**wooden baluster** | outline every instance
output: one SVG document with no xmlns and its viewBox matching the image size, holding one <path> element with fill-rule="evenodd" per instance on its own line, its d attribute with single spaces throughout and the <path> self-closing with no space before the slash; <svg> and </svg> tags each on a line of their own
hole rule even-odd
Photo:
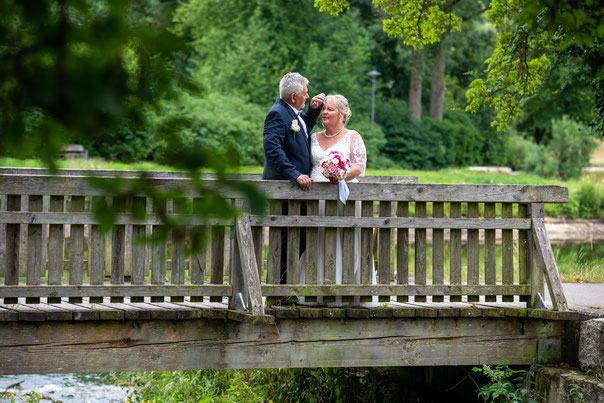
<svg viewBox="0 0 604 403">
<path fill-rule="evenodd" d="M 0 277 L 4 277 L 6 272 L 5 268 L 6 260 L 6 224 L 0 224 Z M 0 211 L 6 211 L 6 204 L 7 194 L 0 194 Z"/>
<path fill-rule="evenodd" d="M 300 267 L 299 263 L 300 259 L 300 227 L 289 227 L 287 230 L 287 263 L 286 280 L 287 284 L 300 284 Z M 298 200 L 288 200 L 288 215 L 293 216 L 299 216 L 301 209 L 301 202 Z"/>
<path fill-rule="evenodd" d="M 433 240 L 432 263 L 432 284 L 436 285 L 440 285 L 444 284 L 444 229 L 433 229 Z M 433 218 L 444 218 L 444 202 L 433 202 Z M 431 297 L 433 302 L 444 302 L 444 296 L 440 295 L 435 295 Z"/>
<path fill-rule="evenodd" d="M 40 277 L 42 269 L 42 258 L 41 254 L 42 244 L 42 224 L 28 224 L 27 241 L 27 254 L 26 285 L 40 285 Z M 42 212 L 42 195 L 29 195 L 28 211 L 33 212 Z M 40 297 L 26 297 L 26 303 L 31 304 L 40 304 Z"/>
<path fill-rule="evenodd" d="M 151 278 L 151 283 L 154 285 L 164 285 L 166 278 L 166 252 L 167 234 L 164 226 L 154 225 L 152 228 L 152 236 L 155 238 L 152 244 Z M 161 201 L 157 201 L 153 208 L 154 211 L 163 212 L 164 214 L 167 210 L 167 203 L 166 199 Z M 164 296 L 154 295 L 149 299 L 153 302 L 164 302 Z"/>
<path fill-rule="evenodd" d="M 530 266 L 529 260 L 530 254 L 530 250 L 529 237 L 530 231 L 524 230 L 520 230 L 518 234 L 519 242 L 518 240 L 519 256 L 519 284 L 528 284 L 529 273 L 528 270 Z M 518 214 L 519 218 L 528 218 L 528 205 L 523 203 L 518 205 Z M 519 301 L 523 302 L 530 303 L 530 297 L 525 296 L 521 296 Z"/>
<path fill-rule="evenodd" d="M 90 228 L 89 266 L 90 285 L 104 285 L 105 267 L 105 236 L 101 230 L 100 225 L 91 225 Z M 91 210 L 93 210 L 94 206 L 105 201 L 100 197 L 93 197 L 91 201 Z M 103 296 L 89 297 L 90 303 L 103 303 Z"/>
<path fill-rule="evenodd" d="M 355 230 L 352 226 L 342 229 L 342 241 L 341 245 L 342 253 L 342 284 L 355 284 L 355 275 L 354 270 L 355 261 L 354 257 L 357 246 L 355 242 Z M 348 201 L 343 207 L 343 216 L 348 217 L 355 217 L 355 201 Z M 354 302 L 354 296 L 342 296 L 342 303 Z"/>
<path fill-rule="evenodd" d="M 5 270 L 5 285 L 19 285 L 20 245 L 21 229 L 20 224 L 6 224 L 6 253 L 5 257 L 6 261 Z M 8 212 L 21 210 L 21 195 L 7 195 L 7 210 Z M 4 304 L 18 304 L 18 298 L 8 297 L 4 297 Z"/>
<path fill-rule="evenodd" d="M 337 229 L 333 227 L 329 228 L 325 228 L 324 249 L 324 275 L 323 284 L 332 285 L 336 284 L 336 265 L 337 233 Z M 333 200 L 325 200 L 325 216 L 337 216 L 337 201 Z M 335 302 L 335 296 L 324 297 L 324 302 Z"/>
<path fill-rule="evenodd" d="M 69 282 L 70 285 L 83 285 L 84 258 L 84 224 L 71 224 L 70 233 L 70 249 Z M 70 212 L 83 212 L 85 209 L 85 196 L 72 196 Z M 81 297 L 69 297 L 69 303 L 81 303 L 84 299 Z"/>
<path fill-rule="evenodd" d="M 182 226 L 172 229 L 172 254 L 171 277 L 171 284 L 176 285 L 184 284 L 185 276 L 185 263 L 186 231 L 186 227 Z M 184 198 L 175 198 L 173 204 L 173 214 L 182 214 L 187 212 L 186 204 L 187 200 Z M 173 302 L 184 302 L 184 296 L 171 296 L 170 301 Z"/>
<path fill-rule="evenodd" d="M 225 226 L 212 226 L 212 242 L 211 246 L 212 250 L 211 261 L 211 274 L 210 282 L 213 284 L 223 284 L 224 280 L 225 248 Z M 221 296 L 210 296 L 210 302 L 223 302 L 223 297 Z"/>
<path fill-rule="evenodd" d="M 513 234 L 513 230 L 502 230 L 502 284 L 514 284 L 513 273 L 514 269 L 513 254 L 514 245 Z M 502 218 L 512 218 L 513 214 L 512 203 L 502 203 Z M 514 302 L 514 296 L 512 295 L 503 295 L 503 302 Z"/>
<path fill-rule="evenodd" d="M 132 250 L 131 254 L 132 258 L 132 270 L 131 283 L 134 285 L 140 285 L 144 284 L 145 268 L 146 254 L 145 225 L 132 225 L 132 238 L 130 243 Z M 146 212 L 146 198 L 142 197 L 135 197 L 132 201 L 132 205 L 133 211 L 139 211 Z M 134 303 L 140 302 L 144 302 L 144 296 L 131 296 L 130 301 Z"/>
<path fill-rule="evenodd" d="M 209 232 L 209 226 L 202 226 L 196 227 L 191 230 L 192 245 L 194 252 L 191 257 L 190 264 L 190 275 L 192 284 L 203 284 L 209 255 L 209 250 L 208 245 L 210 241 Z M 193 212 L 200 212 L 202 199 L 195 198 L 193 201 Z M 203 302 L 203 296 L 191 296 L 190 298 L 191 302 Z"/>
<path fill-rule="evenodd" d="M 21 229 L 20 224 L 6 224 L 6 253 L 5 257 L 6 261 L 5 270 L 5 285 L 19 285 L 20 245 Z M 7 195 L 7 210 L 8 212 L 21 210 L 21 195 Z M 4 304 L 17 304 L 19 299 L 15 297 L 4 297 Z"/>
<path fill-rule="evenodd" d="M 531 231 L 529 240 L 530 252 L 529 260 L 531 264 L 529 272 L 529 282 L 532 288 L 531 295 L 530 307 L 535 307 L 536 303 L 536 294 L 539 293 L 545 299 L 544 289 L 545 291 L 545 279 L 544 275 L 535 245 L 536 240 L 535 240 Z M 545 212 L 543 203 L 531 203 L 530 207 L 529 216 L 531 218 L 544 218 Z"/>
<path fill-rule="evenodd" d="M 126 232 L 125 225 L 115 225 L 113 229 L 112 239 L 111 276 L 111 285 L 117 285 L 124 284 L 125 270 L 125 236 Z M 113 198 L 113 208 L 116 213 L 123 213 L 125 210 L 126 199 L 122 198 Z M 125 299 L 121 296 L 111 296 L 110 301 L 116 303 L 122 303 Z"/>
<path fill-rule="evenodd" d="M 426 285 L 427 281 L 426 268 L 426 255 L 427 251 L 426 230 L 425 228 L 415 228 L 415 285 Z M 415 218 L 423 218 L 427 216 L 426 206 L 426 202 L 415 202 Z M 414 297 L 414 302 L 426 302 L 426 296 L 420 295 Z"/>
<path fill-rule="evenodd" d="M 305 275 L 305 283 L 315 285 L 318 283 L 317 271 L 318 261 L 319 242 L 318 235 L 319 227 L 307 227 L 307 261 Z M 309 200 L 307 206 L 307 215 L 317 217 L 319 210 L 319 202 L 316 200 Z M 316 302 L 317 300 L 316 296 L 306 296 L 305 301 L 308 302 Z"/>
<path fill-rule="evenodd" d="M 373 228 L 363 228 L 361 231 L 361 256 L 360 260 L 361 280 L 362 285 L 373 284 L 373 272 L 375 269 L 373 255 Z M 373 217 L 374 201 L 363 201 L 361 208 L 361 217 Z M 370 294 L 365 296 L 361 296 L 360 302 L 372 302 L 372 297 Z"/>
<path fill-rule="evenodd" d="M 496 284 L 496 236 L 495 229 L 487 229 L 484 231 L 485 241 L 484 259 L 485 269 L 485 284 L 490 285 Z M 493 219 L 496 215 L 496 207 L 495 203 L 485 203 L 484 212 L 485 219 Z M 498 299 L 496 295 L 488 295 L 484 297 L 486 302 L 494 302 Z"/>
<path fill-rule="evenodd" d="M 397 228 L 397 283 L 401 285 L 409 285 L 409 228 Z M 399 201 L 397 204 L 397 211 L 396 213 L 397 217 L 405 218 L 409 217 L 409 202 L 405 201 Z M 408 302 L 409 298 L 407 295 L 397 296 L 397 302 Z"/>
<path fill-rule="evenodd" d="M 461 268 L 462 264 L 462 252 L 461 229 L 450 229 L 450 285 L 461 285 L 462 272 Z M 450 202 L 450 218 L 455 219 L 461 218 L 461 203 L 457 202 Z M 461 295 L 450 296 L 450 302 L 459 302 L 462 300 Z"/>
<path fill-rule="evenodd" d="M 467 234 L 467 248 L 468 266 L 467 281 L 468 285 L 479 285 L 479 229 L 468 229 Z M 473 202 L 468 204 L 468 218 L 475 218 L 479 217 L 478 204 Z M 468 302 L 475 302 L 479 301 L 479 295 L 468 295 Z"/>
<path fill-rule="evenodd" d="M 391 233 L 391 228 L 380 228 L 378 233 L 379 251 L 378 274 L 380 284 L 390 284 L 391 280 Z M 390 217 L 392 212 L 392 203 L 388 201 L 381 201 L 379 205 L 379 217 Z M 390 296 L 379 296 L 378 301 L 381 302 L 390 302 Z"/>
<path fill-rule="evenodd" d="M 281 227 L 269 227 L 269 245 L 267 261 L 267 284 L 280 284 L 280 269 L 281 259 L 285 259 L 287 257 L 281 255 Z M 271 200 L 269 208 L 270 214 L 273 215 L 278 216 L 282 214 L 282 204 L 281 200 Z M 278 301 L 280 296 L 274 297 L 267 297 L 266 305 L 269 306 L 273 305 Z"/>
<path fill-rule="evenodd" d="M 254 249 L 254 255 L 256 263 L 258 270 L 258 275 L 261 281 L 263 274 L 263 261 L 264 249 L 263 226 L 255 226 L 251 228 L 252 233 L 252 237 Z"/>
<path fill-rule="evenodd" d="M 49 227 L 48 254 L 48 262 L 47 266 L 48 274 L 48 285 L 61 285 L 64 268 L 64 256 L 65 232 L 63 224 L 50 224 Z M 65 196 L 50 196 L 49 209 L 50 212 L 63 212 L 65 209 Z M 47 297 L 47 303 L 61 303 L 61 296 L 57 297 Z"/>
</svg>

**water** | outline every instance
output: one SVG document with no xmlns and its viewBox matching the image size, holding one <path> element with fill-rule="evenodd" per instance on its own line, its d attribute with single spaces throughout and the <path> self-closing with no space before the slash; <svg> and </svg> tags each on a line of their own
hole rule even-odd
<svg viewBox="0 0 604 403">
<path fill-rule="evenodd" d="M 0 376 L 0 392 L 16 392 L 15 402 L 26 402 L 27 394 L 34 390 L 38 395 L 44 395 L 40 402 L 51 401 L 60 401 L 64 403 L 72 402 L 83 403 L 123 403 L 127 401 L 128 390 L 119 386 L 109 384 L 98 374 L 46 374 L 42 375 L 16 375 Z M 0 403 L 7 403 L 12 401 L 10 397 L 0 397 Z"/>
</svg>

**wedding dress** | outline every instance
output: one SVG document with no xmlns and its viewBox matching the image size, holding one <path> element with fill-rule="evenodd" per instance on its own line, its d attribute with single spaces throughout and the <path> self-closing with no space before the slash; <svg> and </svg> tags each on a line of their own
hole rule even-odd
<svg viewBox="0 0 604 403">
<path fill-rule="evenodd" d="M 330 181 L 321 172 L 321 161 L 332 151 L 337 151 L 350 160 L 352 165 L 361 169 L 361 176 L 365 171 L 367 157 L 364 143 L 359 133 L 353 130 L 349 130 L 344 136 L 333 145 L 324 150 L 319 144 L 316 133 L 311 134 L 311 179 L 315 182 L 326 182 Z M 359 228 L 355 230 L 354 275 L 356 284 L 360 284 L 360 258 L 361 232 Z M 336 284 L 342 284 L 342 266 L 341 229 L 337 229 L 336 254 Z M 317 274 L 319 284 L 322 284 L 322 280 L 324 276 L 324 251 L 322 247 L 318 250 Z M 318 237 L 319 245 L 324 245 L 324 228 L 320 228 Z M 355 215 L 361 217 L 361 201 L 355 202 Z M 319 215 L 325 215 L 325 201 L 319 201 Z M 342 215 L 342 204 L 338 201 L 338 215 Z M 341 297 L 337 297 L 335 305 L 341 305 Z M 349 182 L 359 182 L 356 178 Z M 375 283 L 375 269 L 374 271 L 374 281 Z"/>
</svg>

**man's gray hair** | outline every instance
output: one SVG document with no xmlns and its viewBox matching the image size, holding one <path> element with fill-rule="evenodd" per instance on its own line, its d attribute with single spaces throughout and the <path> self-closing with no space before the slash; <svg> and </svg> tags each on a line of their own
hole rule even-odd
<svg viewBox="0 0 604 403">
<path fill-rule="evenodd" d="M 298 95 L 301 94 L 305 85 L 308 85 L 309 80 L 304 77 L 298 73 L 294 72 L 291 72 L 284 75 L 279 84 L 280 97 L 283 101 L 289 99 L 290 95 L 294 93 Z"/>
</svg>

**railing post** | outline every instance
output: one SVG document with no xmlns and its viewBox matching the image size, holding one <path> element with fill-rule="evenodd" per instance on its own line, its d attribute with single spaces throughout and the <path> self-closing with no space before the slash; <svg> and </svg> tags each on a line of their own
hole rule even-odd
<svg viewBox="0 0 604 403">
<path fill-rule="evenodd" d="M 531 294 L 529 307 L 535 307 L 537 300 L 537 292 L 544 296 L 544 281 L 543 272 L 537 260 L 535 244 L 533 241 L 533 234 L 530 230 L 527 235 L 527 241 L 528 247 L 527 254 L 528 276 L 528 281 L 531 286 Z M 531 219 L 536 218 L 544 218 L 544 205 L 541 203 L 533 203 L 528 205 L 527 217 Z M 531 228 L 533 225 L 531 220 L 531 222 Z"/>
<path fill-rule="evenodd" d="M 233 271 L 231 278 L 233 293 L 233 298 L 230 300 L 233 307 L 237 293 L 242 293 L 244 301 L 248 304 L 247 309 L 252 315 L 264 315 L 264 309 L 260 281 L 256 259 L 254 252 L 254 246 L 249 216 L 247 212 L 241 211 L 240 215 L 235 224 L 235 243 Z M 241 209 L 241 203 L 237 205 Z"/>
</svg>

